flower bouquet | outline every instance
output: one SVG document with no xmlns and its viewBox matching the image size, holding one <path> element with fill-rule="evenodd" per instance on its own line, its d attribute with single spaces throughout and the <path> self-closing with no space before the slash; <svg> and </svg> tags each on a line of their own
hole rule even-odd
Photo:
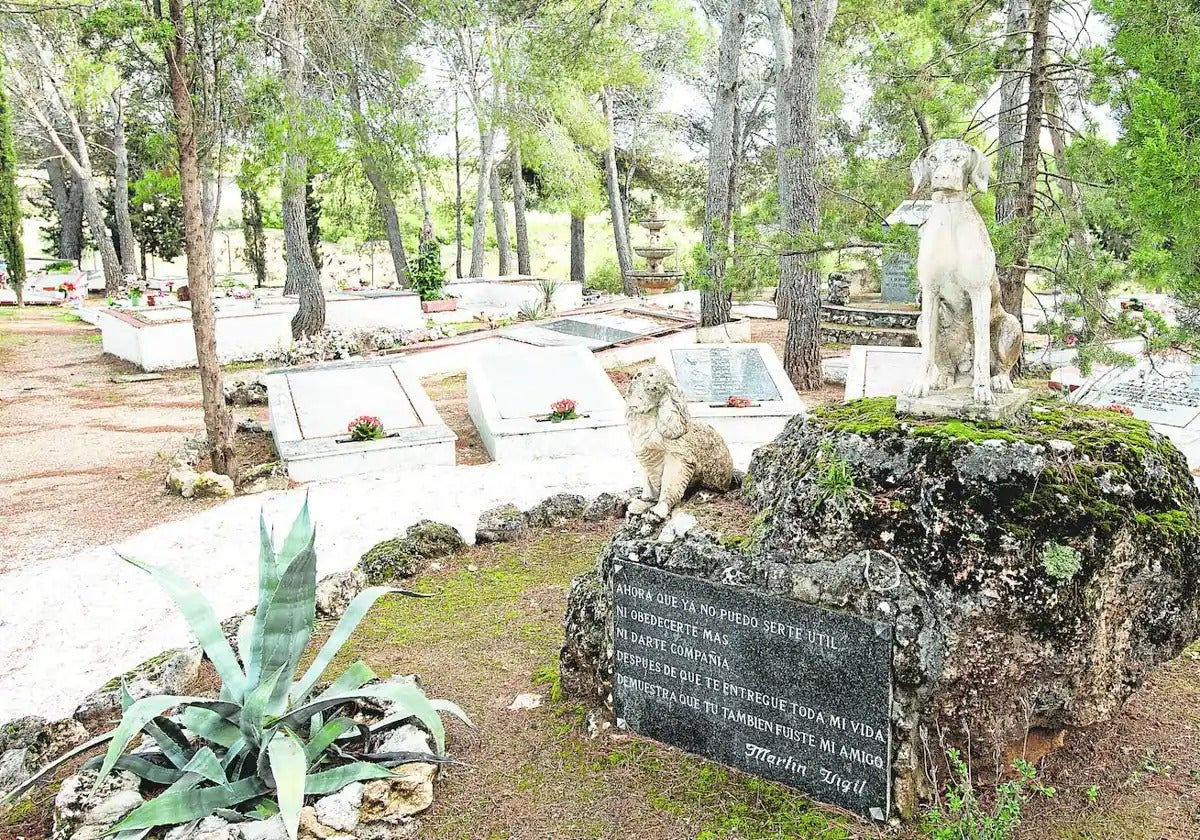
<svg viewBox="0 0 1200 840">
<path fill-rule="evenodd" d="M 551 404 L 551 411 L 547 419 L 551 422 L 557 423 L 562 421 L 578 419 L 580 415 L 576 411 L 576 402 L 568 398 L 563 398 Z"/>
<path fill-rule="evenodd" d="M 739 408 L 744 408 L 752 406 L 752 401 L 748 398 L 734 395 L 729 397 L 726 402 L 726 407 Z"/>
<path fill-rule="evenodd" d="M 367 415 L 362 415 L 350 421 L 347 427 L 351 441 L 364 441 L 381 439 L 385 437 L 384 426 L 378 417 Z"/>
</svg>

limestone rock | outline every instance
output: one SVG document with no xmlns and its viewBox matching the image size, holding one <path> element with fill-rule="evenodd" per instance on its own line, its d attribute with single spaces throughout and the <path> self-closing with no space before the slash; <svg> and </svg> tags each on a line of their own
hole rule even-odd
<svg viewBox="0 0 1200 840">
<path fill-rule="evenodd" d="M 566 493 L 559 493 L 542 501 L 525 513 L 525 521 L 531 528 L 541 528 L 558 526 L 568 521 L 579 519 L 583 514 L 587 506 L 587 500 L 581 495 Z"/>
<path fill-rule="evenodd" d="M 433 800 L 433 781 L 435 773 L 435 765 L 424 763 L 398 765 L 393 778 L 373 780 L 365 784 L 362 800 L 361 816 L 364 821 L 398 822 L 429 807 Z"/>
<path fill-rule="evenodd" d="M 662 543 L 671 543 L 683 536 L 698 525 L 697 519 L 692 515 L 682 511 L 675 511 L 662 529 L 658 539 Z"/>
<path fill-rule="evenodd" d="M 178 467 L 171 470 L 168 474 L 165 482 L 168 489 L 172 490 L 185 498 L 192 498 L 195 494 L 195 485 L 199 478 L 199 474 L 190 468 L 184 467 Z"/>
<path fill-rule="evenodd" d="M 432 739 L 427 732 L 411 724 L 405 725 L 382 733 L 381 741 L 373 747 L 373 752 L 409 752 L 432 753 L 434 746 Z"/>
<path fill-rule="evenodd" d="M 248 821 L 240 823 L 236 826 L 242 840 L 288 840 L 288 835 L 281 816 L 277 815 L 266 820 L 258 821 Z"/>
<path fill-rule="evenodd" d="M 604 492 L 589 502 L 583 511 L 583 520 L 592 522 L 623 517 L 628 506 L 629 496 L 615 494 Z"/>
<path fill-rule="evenodd" d="M 206 497 L 223 498 L 232 497 L 235 492 L 233 480 L 227 476 L 210 471 L 199 473 L 188 467 L 177 466 L 168 473 L 166 480 L 167 488 L 178 493 L 184 498 L 202 498 Z"/>
<path fill-rule="evenodd" d="M 367 586 L 367 575 L 360 569 L 355 569 L 334 573 L 319 581 L 316 587 L 316 607 L 318 615 L 326 617 L 338 617 L 344 612 L 350 601 Z"/>
<path fill-rule="evenodd" d="M 6 750 L 0 753 L 0 797 L 13 790 L 34 775 L 38 769 L 39 765 L 30 747 L 22 747 Z"/>
<path fill-rule="evenodd" d="M 268 492 L 273 492 L 287 490 L 290 485 L 288 477 L 284 475 L 272 475 L 256 479 L 242 486 L 241 491 L 242 495 L 250 495 Z"/>
<path fill-rule="evenodd" d="M 465 545 L 462 538 L 452 526 L 427 520 L 423 520 L 407 528 L 405 536 L 382 541 L 374 546 L 362 556 L 357 567 L 366 574 L 369 583 L 378 584 L 419 575 L 427 569 L 430 561 L 456 553 Z"/>
<path fill-rule="evenodd" d="M 266 385 L 258 375 L 229 379 L 224 384 L 224 395 L 226 404 L 236 406 L 264 405 L 268 403 Z"/>
<path fill-rule="evenodd" d="M 1113 412 L 1045 402 L 1009 424 L 897 419 L 892 398 L 860 400 L 793 419 L 777 439 L 756 452 L 742 492 L 758 515 L 754 534 L 735 548 L 696 528 L 666 544 L 636 520 L 618 530 L 591 572 L 572 583 L 560 672 L 565 693 L 611 703 L 612 651 L 610 580 L 613 563 L 631 561 L 785 597 L 871 620 L 886 616 L 893 624 L 893 799 L 901 813 L 912 813 L 927 784 L 923 768 L 943 761 L 937 741 L 923 741 L 916 732 L 938 732 L 981 768 L 1032 731 L 1084 729 L 1113 719 L 1149 668 L 1176 656 L 1200 634 L 1200 496 L 1181 453 L 1147 424 Z"/>
<path fill-rule="evenodd" d="M 356 781 L 336 793 L 315 800 L 315 814 L 319 822 L 325 826 L 342 831 L 352 831 L 360 821 L 359 812 L 363 799 L 365 784 Z"/>
<path fill-rule="evenodd" d="M 515 505 L 505 504 L 484 511 L 479 518 L 476 528 L 476 544 L 508 542 L 518 540 L 528 534 L 529 528 L 522 513 Z"/>
<path fill-rule="evenodd" d="M 174 695 L 186 693 L 185 689 L 198 677 L 203 654 L 199 647 L 172 649 L 151 659 L 116 679 L 112 680 L 86 698 L 75 710 L 72 717 L 90 729 L 95 727 L 120 711 L 120 695 L 122 682 L 135 700 L 158 694 Z"/>
<path fill-rule="evenodd" d="M 53 840 L 97 840 L 113 825 L 141 804 L 143 800 L 138 792 L 139 780 L 132 774 L 122 771 L 115 771 L 96 784 L 97 771 L 85 770 L 65 780 L 55 799 L 53 821 Z"/>
</svg>

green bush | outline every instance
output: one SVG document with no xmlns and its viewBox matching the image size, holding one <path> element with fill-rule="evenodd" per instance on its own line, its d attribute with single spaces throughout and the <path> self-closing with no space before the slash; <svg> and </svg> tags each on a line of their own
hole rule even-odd
<svg viewBox="0 0 1200 840">
<path fill-rule="evenodd" d="M 440 244 L 432 237 L 421 242 L 417 259 L 409 268 L 411 288 L 418 293 L 422 301 L 440 300 L 444 297 L 443 290 L 445 283 L 445 271 L 441 263 Z"/>
<path fill-rule="evenodd" d="M 446 711 L 470 723 L 463 711 L 449 701 L 428 699 L 416 683 L 380 683 L 368 665 L 357 660 L 322 691 L 316 685 L 374 602 L 386 593 L 418 594 L 388 587 L 370 587 L 355 597 L 308 667 L 299 673 L 314 628 L 316 593 L 315 533 L 306 502 L 277 551 L 264 519 L 260 519 L 259 594 L 257 608 L 239 626 L 235 653 L 211 607 L 191 584 L 171 571 L 124 559 L 150 574 L 176 602 L 222 681 L 219 698 L 158 695 L 134 701 L 122 687 L 123 717 L 116 730 L 61 758 L 12 795 L 82 751 L 111 739 L 107 754 L 85 764 L 85 769 L 99 768 L 98 781 L 115 769 L 127 771 L 163 789 L 109 830 L 119 836 L 145 836 L 145 829 L 200 820 L 214 813 L 232 811 L 259 819 L 279 812 L 290 839 L 295 840 L 305 796 L 327 795 L 357 781 L 390 778 L 396 765 L 417 762 L 443 763 L 444 729 L 440 714 Z M 370 737 L 414 718 L 432 734 L 438 754 L 369 753 Z M 387 705 L 386 716 L 369 725 L 361 720 L 361 700 Z M 141 732 L 150 737 L 158 748 L 123 754 Z"/>
<path fill-rule="evenodd" d="M 44 267 L 44 271 L 49 272 L 66 272 L 75 268 L 75 262 L 71 260 L 58 260 L 47 263 Z"/>
<path fill-rule="evenodd" d="M 921 824 L 922 835 L 933 840 L 1011 840 L 1020 823 L 1022 806 L 1035 793 L 1050 797 L 1054 797 L 1054 789 L 1037 781 L 1035 768 L 1025 760 L 1015 761 L 1018 778 L 1004 783 L 997 788 L 996 803 L 993 812 L 989 812 L 981 803 L 971 782 L 969 770 L 958 751 L 951 748 L 947 755 L 951 770 L 952 781 L 945 795 L 945 802 L 935 806 L 925 814 Z"/>
<path fill-rule="evenodd" d="M 615 260 L 609 258 L 597 265 L 587 277 L 587 287 L 603 292 L 613 294 L 620 294 L 623 290 L 623 284 L 620 270 Z"/>
</svg>

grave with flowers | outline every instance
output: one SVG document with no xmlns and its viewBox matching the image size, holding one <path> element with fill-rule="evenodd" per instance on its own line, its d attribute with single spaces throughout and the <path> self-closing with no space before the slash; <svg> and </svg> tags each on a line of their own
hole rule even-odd
<svg viewBox="0 0 1200 840">
<path fill-rule="evenodd" d="M 271 370 L 263 378 L 267 387 L 271 429 L 277 450 L 294 481 L 313 481 L 399 467 L 455 464 L 455 434 L 449 429 L 424 391 L 417 376 L 407 370 L 404 362 L 377 358 Z"/>
<path fill-rule="evenodd" d="M 495 461 L 523 461 L 539 458 L 569 457 L 591 452 L 632 452 L 626 433 L 623 400 L 594 355 L 585 347 L 529 347 L 509 348 L 480 358 L 467 369 L 468 410 L 489 453 Z"/>
</svg>

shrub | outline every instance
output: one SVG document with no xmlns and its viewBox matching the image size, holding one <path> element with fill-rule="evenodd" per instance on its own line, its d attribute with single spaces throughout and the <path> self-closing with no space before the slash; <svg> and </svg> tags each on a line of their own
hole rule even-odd
<svg viewBox="0 0 1200 840">
<path fill-rule="evenodd" d="M 444 298 L 445 271 L 441 264 L 440 244 L 430 236 L 420 243 L 417 261 L 409 268 L 410 280 L 413 291 L 417 292 L 422 301 L 440 300 Z"/>
<path fill-rule="evenodd" d="M 72 271 L 75 267 L 75 263 L 71 260 L 57 260 L 47 263 L 44 267 L 44 271 L 54 273 Z"/>
<path fill-rule="evenodd" d="M 428 699 L 416 683 L 381 683 L 363 661 L 354 662 L 324 690 L 317 691 L 318 682 L 375 600 L 390 592 L 417 595 L 402 589 L 372 586 L 355 597 L 309 666 L 301 674 L 298 669 L 310 642 L 315 619 L 316 581 L 315 531 L 306 502 L 277 551 L 264 519 L 260 519 L 259 594 L 257 608 L 238 627 L 236 651 L 226 638 L 212 608 L 192 585 L 172 571 L 123 558 L 151 575 L 177 603 L 221 679 L 220 699 L 186 696 L 154 696 L 135 701 L 122 689 L 123 718 L 115 731 L 92 741 L 42 771 L 43 775 L 89 746 L 111 739 L 106 755 L 92 760 L 84 768 L 99 766 L 98 781 L 115 769 L 127 771 L 165 789 L 121 820 L 109 833 L 132 831 L 143 837 L 145 829 L 182 823 L 229 811 L 260 817 L 279 812 L 289 836 L 296 839 L 303 797 L 330 794 L 356 781 L 389 778 L 400 763 L 444 762 L 444 727 L 439 713 L 448 712 L 470 723 L 463 711 L 449 701 Z M 438 753 L 369 753 L 372 737 L 414 718 L 432 734 Z M 387 711 L 374 724 L 361 722 L 361 703 L 385 704 Z M 158 747 L 124 755 L 124 750 L 142 732 Z"/>
<path fill-rule="evenodd" d="M 945 796 L 945 803 L 936 806 L 926 813 L 921 825 L 922 835 L 933 840 L 1010 840 L 1020 823 L 1022 805 L 1030 799 L 1030 791 L 1052 798 L 1055 790 L 1038 782 L 1034 767 L 1024 760 L 1018 760 L 1014 765 L 1019 777 L 998 786 L 994 813 L 989 813 L 980 802 L 971 782 L 968 768 L 957 750 L 951 749 L 947 755 L 953 778 Z"/>
<path fill-rule="evenodd" d="M 616 262 L 611 258 L 603 261 L 592 270 L 587 279 L 587 287 L 610 294 L 621 294 L 623 290 L 623 284 L 620 270 Z"/>
</svg>

